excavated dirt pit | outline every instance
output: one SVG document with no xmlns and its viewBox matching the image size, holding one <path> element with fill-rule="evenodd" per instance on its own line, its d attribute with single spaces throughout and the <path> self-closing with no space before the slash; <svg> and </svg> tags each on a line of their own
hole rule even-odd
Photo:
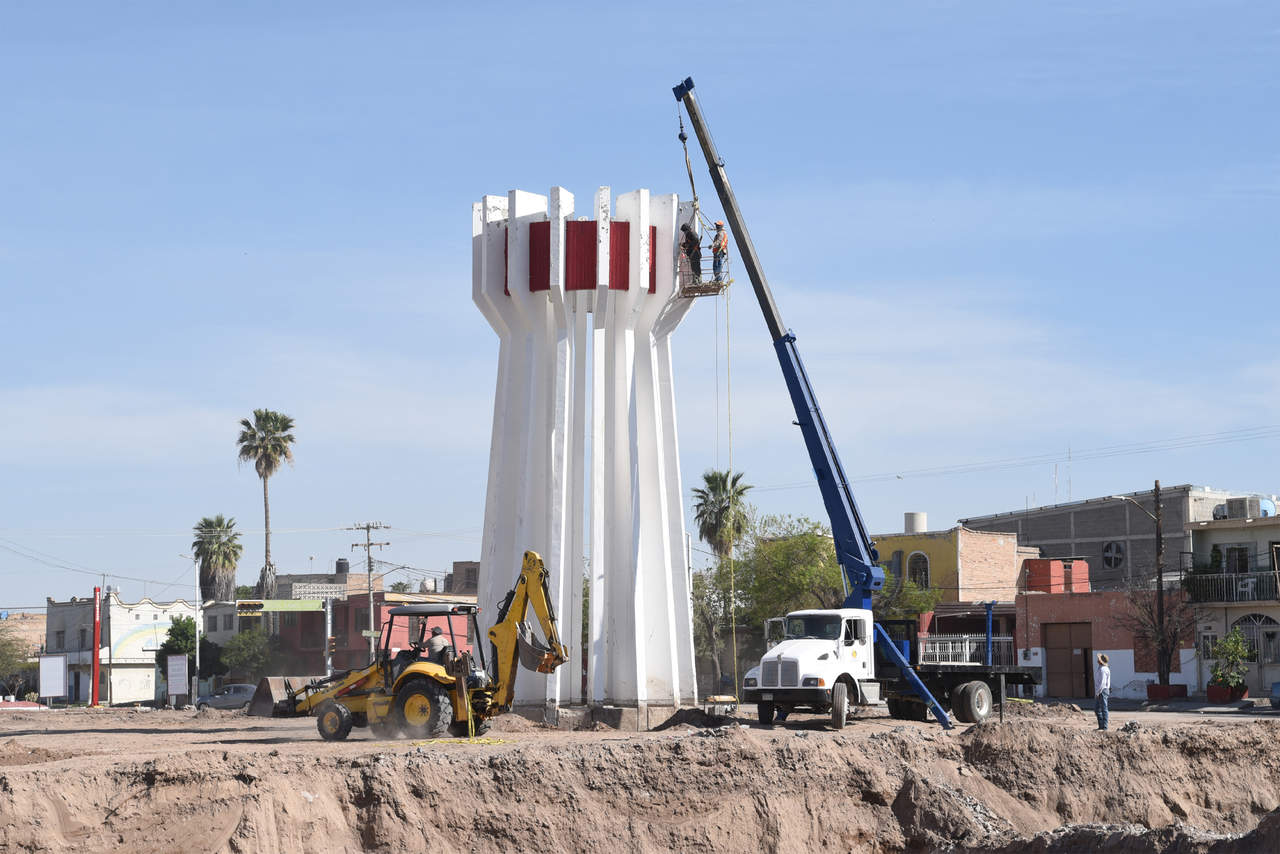
<svg viewBox="0 0 1280 854">
<path fill-rule="evenodd" d="M 1091 714 L 1061 709 L 1048 716 L 1032 712 L 948 733 L 934 726 L 873 717 L 832 733 L 815 717 L 770 730 L 734 725 L 709 729 L 683 724 L 663 732 L 559 731 L 509 719 L 476 743 L 377 741 L 361 730 L 342 743 L 321 742 L 310 719 L 274 720 L 187 712 L 73 711 L 9 716 L 0 721 L 0 846 L 4 851 L 440 851 L 797 850 L 1007 852 L 1247 852 L 1280 850 L 1280 725 L 1271 720 L 1196 720 L 1190 716 L 1133 716 L 1123 729 L 1100 733 L 1091 729 Z"/>
</svg>

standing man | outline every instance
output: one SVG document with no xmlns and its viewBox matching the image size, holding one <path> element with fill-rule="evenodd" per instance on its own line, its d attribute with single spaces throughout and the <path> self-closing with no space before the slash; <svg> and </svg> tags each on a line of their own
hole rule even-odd
<svg viewBox="0 0 1280 854">
<path fill-rule="evenodd" d="M 680 226 L 683 233 L 680 245 L 682 251 L 688 259 L 691 271 L 694 278 L 694 284 L 701 284 L 701 249 L 699 239 L 688 222 Z"/>
<path fill-rule="evenodd" d="M 1098 667 L 1097 690 L 1095 701 L 1095 709 L 1098 725 L 1098 730 L 1104 731 L 1108 729 L 1109 717 L 1109 711 L 1108 704 L 1111 685 L 1111 674 L 1108 656 L 1100 652 L 1097 656 Z"/>
<path fill-rule="evenodd" d="M 716 230 L 712 240 L 713 264 L 714 279 L 716 283 L 723 283 L 723 266 L 727 256 L 728 240 L 723 221 L 715 221 Z"/>
</svg>

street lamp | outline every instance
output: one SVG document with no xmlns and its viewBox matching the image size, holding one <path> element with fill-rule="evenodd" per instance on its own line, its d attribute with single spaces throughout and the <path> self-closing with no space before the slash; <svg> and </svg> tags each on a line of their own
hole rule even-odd
<svg viewBox="0 0 1280 854">
<path fill-rule="evenodd" d="M 195 579 L 195 601 L 194 605 L 195 635 L 194 674 L 192 675 L 190 700 L 193 706 L 199 697 L 198 688 L 200 661 L 201 605 L 202 597 L 200 587 L 199 568 L 197 559 L 194 555 L 180 554 L 178 557 L 192 560 Z"/>
<path fill-rule="evenodd" d="M 1156 620 L 1159 636 L 1157 653 L 1160 684 L 1168 684 L 1168 672 L 1170 665 L 1171 651 L 1166 648 L 1168 644 L 1166 636 L 1163 575 L 1163 559 L 1162 508 L 1160 497 L 1160 481 L 1155 480 L 1153 494 L 1155 513 L 1149 511 L 1133 498 L 1129 496 L 1117 495 L 1109 496 L 1113 499 L 1126 501 L 1137 507 L 1154 522 L 1156 542 L 1156 573 L 1157 579 Z"/>
</svg>

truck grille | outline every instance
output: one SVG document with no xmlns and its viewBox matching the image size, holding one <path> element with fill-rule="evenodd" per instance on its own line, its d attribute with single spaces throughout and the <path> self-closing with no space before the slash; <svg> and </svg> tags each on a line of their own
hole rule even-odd
<svg viewBox="0 0 1280 854">
<path fill-rule="evenodd" d="M 799 674 L 798 661 L 791 659 L 773 659 L 762 662 L 761 679 L 761 685 L 771 687 L 799 687 Z"/>
</svg>

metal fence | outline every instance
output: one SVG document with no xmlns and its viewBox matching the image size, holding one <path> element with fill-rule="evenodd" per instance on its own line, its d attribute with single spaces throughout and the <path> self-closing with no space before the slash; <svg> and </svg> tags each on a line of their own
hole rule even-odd
<svg viewBox="0 0 1280 854">
<path fill-rule="evenodd" d="M 984 665 L 986 660 L 986 634 L 975 635 L 953 634 L 935 634 L 920 639 L 920 664 L 961 664 Z M 1012 636 L 993 636 L 992 641 L 992 665 L 1014 665 L 1014 645 Z"/>
<path fill-rule="evenodd" d="M 1192 573 L 1184 576 L 1183 583 L 1190 601 L 1198 603 L 1221 602 L 1229 603 L 1269 601 L 1277 601 L 1279 591 L 1275 572 L 1250 572 L 1246 573 Z"/>
</svg>

